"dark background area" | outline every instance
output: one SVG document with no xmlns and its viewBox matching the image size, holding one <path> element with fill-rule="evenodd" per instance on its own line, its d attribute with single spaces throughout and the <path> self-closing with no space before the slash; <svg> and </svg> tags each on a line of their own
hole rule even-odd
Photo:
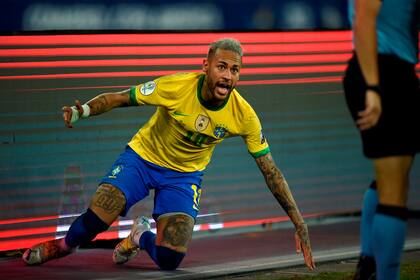
<svg viewBox="0 0 420 280">
<path fill-rule="evenodd" d="M 262 0 L 214 0 L 194 1 L 190 0 L 180 1 L 161 0 L 145 1 L 125 0 L 121 1 L 113 0 L 63 0 L 59 1 L 43 0 L 3 0 L 0 12 L 0 31 L 7 32 L 43 30 L 202 30 L 307 30 L 348 29 L 347 12 L 347 0 Z"/>
</svg>

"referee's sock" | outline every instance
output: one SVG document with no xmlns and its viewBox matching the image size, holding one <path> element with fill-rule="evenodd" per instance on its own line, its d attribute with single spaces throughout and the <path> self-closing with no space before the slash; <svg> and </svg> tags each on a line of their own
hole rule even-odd
<svg viewBox="0 0 420 280">
<path fill-rule="evenodd" d="M 181 253 L 166 247 L 162 246 L 155 245 L 156 235 L 150 231 L 146 231 L 141 235 L 139 245 L 140 243 L 140 249 L 146 250 L 149 255 L 156 264 L 163 270 L 175 270 L 179 266 L 185 255 L 185 253 Z"/>
<path fill-rule="evenodd" d="M 378 196 L 376 188 L 376 181 L 373 181 L 370 186 L 366 191 L 364 196 L 362 212 L 360 228 L 361 250 L 361 256 L 373 257 L 372 242 L 372 227 L 373 219 L 378 203 Z"/>
<path fill-rule="evenodd" d="M 377 279 L 381 279 L 392 280 L 399 279 L 400 261 L 405 239 L 406 229 L 407 208 L 379 204 L 373 219 L 372 234 L 372 246 L 375 257 L 377 273 Z"/>
</svg>

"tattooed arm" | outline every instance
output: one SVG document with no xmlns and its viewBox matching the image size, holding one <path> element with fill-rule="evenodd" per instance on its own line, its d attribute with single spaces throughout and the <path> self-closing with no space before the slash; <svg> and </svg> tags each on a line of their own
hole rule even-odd
<svg viewBox="0 0 420 280">
<path fill-rule="evenodd" d="M 281 206 L 290 218 L 294 225 L 296 230 L 295 236 L 296 246 L 296 251 L 298 252 L 303 251 L 305 262 L 309 269 L 315 269 L 315 264 L 312 255 L 307 225 L 306 225 L 294 199 L 287 183 L 283 175 L 276 165 L 270 153 L 269 153 L 256 159 L 256 163 L 262 172 L 268 187 Z"/>
<path fill-rule="evenodd" d="M 104 93 L 97 96 L 92 99 L 82 106 L 78 100 L 75 101 L 75 107 L 81 117 L 84 112 L 83 106 L 88 106 L 89 116 L 102 114 L 114 108 L 120 107 L 124 107 L 133 105 L 130 100 L 130 89 L 119 92 L 111 93 Z M 70 106 L 65 106 L 62 108 L 63 114 L 63 119 L 66 126 L 71 128 L 74 121 L 76 120 L 72 121 L 72 116 L 73 112 L 74 112 Z"/>
</svg>

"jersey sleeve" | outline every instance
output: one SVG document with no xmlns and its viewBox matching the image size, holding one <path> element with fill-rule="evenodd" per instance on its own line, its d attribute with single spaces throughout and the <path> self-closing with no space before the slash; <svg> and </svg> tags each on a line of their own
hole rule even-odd
<svg viewBox="0 0 420 280">
<path fill-rule="evenodd" d="M 130 92 L 130 100 L 132 104 L 137 105 L 148 105 L 163 106 L 167 106 L 170 101 L 174 99 L 174 96 L 170 96 L 175 92 L 171 88 L 171 84 L 168 77 L 163 76 L 154 80 L 143 83 L 136 86 L 131 87 Z"/>
<path fill-rule="evenodd" d="M 242 136 L 247 146 L 249 153 L 255 158 L 268 154 L 270 151 L 269 145 L 263 133 L 262 129 L 261 124 L 255 111 L 251 109 L 249 114 L 246 119 L 244 123 L 244 133 Z"/>
</svg>

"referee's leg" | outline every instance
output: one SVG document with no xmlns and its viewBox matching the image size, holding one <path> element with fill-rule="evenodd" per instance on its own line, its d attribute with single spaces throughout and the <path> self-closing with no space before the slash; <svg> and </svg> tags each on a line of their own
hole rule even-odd
<svg viewBox="0 0 420 280">
<path fill-rule="evenodd" d="M 377 279 L 399 279 L 400 258 L 404 245 L 406 230 L 406 221 L 408 212 L 406 206 L 409 181 L 409 173 L 413 160 L 413 156 L 389 156 L 391 157 L 378 158 L 373 160 L 376 176 L 379 200 L 375 215 L 373 220 L 372 231 L 373 250 L 375 258 L 377 270 Z"/>
</svg>

